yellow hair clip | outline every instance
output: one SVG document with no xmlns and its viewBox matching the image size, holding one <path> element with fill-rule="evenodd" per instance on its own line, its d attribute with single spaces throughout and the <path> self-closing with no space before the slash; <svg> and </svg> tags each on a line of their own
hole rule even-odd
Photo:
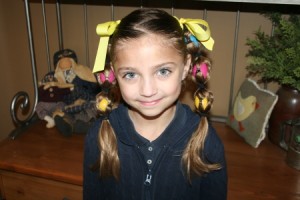
<svg viewBox="0 0 300 200">
<path fill-rule="evenodd" d="M 108 46 L 109 38 L 114 32 L 117 26 L 120 22 L 120 20 L 116 21 L 112 21 L 100 24 L 97 25 L 96 32 L 100 37 L 100 41 L 99 43 L 95 61 L 93 72 L 103 71 L 104 69 Z"/>
<path fill-rule="evenodd" d="M 179 22 L 182 28 L 184 24 L 190 32 L 209 50 L 211 50 L 213 49 L 214 41 L 212 37 L 211 36 L 210 29 L 208 24 L 205 20 L 197 19 L 187 19 L 183 18 L 177 19 L 179 18 L 175 17 Z M 203 27 L 205 28 L 202 28 Z"/>
<path fill-rule="evenodd" d="M 106 112 L 107 109 L 110 103 L 111 103 L 109 99 L 107 98 L 103 98 L 103 100 L 102 98 L 98 104 L 96 104 L 97 109 L 102 112 Z"/>
<path fill-rule="evenodd" d="M 202 98 L 200 98 L 197 96 L 196 95 L 194 102 L 197 109 L 200 110 L 198 109 L 205 111 L 208 105 L 208 99 L 206 97 Z"/>
</svg>

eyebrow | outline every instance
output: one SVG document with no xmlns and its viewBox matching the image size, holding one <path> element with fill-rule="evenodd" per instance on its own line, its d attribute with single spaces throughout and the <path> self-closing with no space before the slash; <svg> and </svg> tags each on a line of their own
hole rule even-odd
<svg viewBox="0 0 300 200">
<path fill-rule="evenodd" d="M 150 67 L 156 69 L 161 67 L 165 65 L 172 64 L 170 65 L 175 65 L 175 62 L 163 62 L 165 63 L 161 63 Z M 117 71 L 128 70 L 134 70 L 137 68 L 133 67 L 119 67 Z"/>
</svg>

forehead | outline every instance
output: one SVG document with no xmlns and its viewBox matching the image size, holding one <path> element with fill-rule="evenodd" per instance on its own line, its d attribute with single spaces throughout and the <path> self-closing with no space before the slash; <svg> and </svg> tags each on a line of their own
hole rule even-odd
<svg viewBox="0 0 300 200">
<path fill-rule="evenodd" d="M 159 34 L 149 33 L 147 33 L 137 38 L 131 38 L 123 40 L 118 41 L 116 44 L 116 49 L 118 50 L 126 47 L 132 45 L 138 45 L 135 43 L 146 44 L 144 45 L 151 44 L 157 44 L 162 46 L 163 47 L 168 46 L 170 47 L 174 45 L 173 41 L 171 39 Z"/>
<path fill-rule="evenodd" d="M 182 54 L 179 50 L 175 48 L 176 44 L 174 39 L 164 37 L 164 36 L 157 34 L 147 34 L 140 37 L 131 39 L 123 40 L 121 40 L 116 43 L 116 47 L 114 49 L 113 56 L 113 60 L 117 60 L 120 54 L 122 54 L 125 52 L 129 51 L 132 53 L 140 53 L 141 50 L 146 50 L 150 51 L 151 49 L 155 49 L 156 52 L 157 50 L 160 54 L 164 54 L 167 52 L 172 52 L 173 54 L 177 54 L 178 56 L 182 56 Z"/>
</svg>

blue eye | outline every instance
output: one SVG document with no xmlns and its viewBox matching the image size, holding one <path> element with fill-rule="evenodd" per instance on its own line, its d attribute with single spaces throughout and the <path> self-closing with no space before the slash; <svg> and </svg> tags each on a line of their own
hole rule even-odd
<svg viewBox="0 0 300 200">
<path fill-rule="evenodd" d="M 128 72 L 124 74 L 123 77 L 123 78 L 128 79 L 132 79 L 136 77 L 136 74 L 132 72 Z"/>
<path fill-rule="evenodd" d="M 164 77 L 168 76 L 171 72 L 172 71 L 166 68 L 162 68 L 158 70 L 158 75 L 160 76 L 164 76 Z"/>
</svg>

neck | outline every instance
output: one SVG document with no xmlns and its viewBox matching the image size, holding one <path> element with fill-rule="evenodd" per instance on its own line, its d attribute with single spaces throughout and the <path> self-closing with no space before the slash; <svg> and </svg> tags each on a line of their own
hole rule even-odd
<svg viewBox="0 0 300 200">
<path fill-rule="evenodd" d="M 138 112 L 133 110 L 129 110 L 129 116 L 132 121 L 137 132 L 142 136 L 150 141 L 152 141 L 159 137 L 167 127 L 173 119 L 176 111 L 176 106 L 174 105 L 165 110 L 162 114 L 158 115 L 160 116 L 150 117 L 146 117 L 142 115 Z"/>
</svg>

